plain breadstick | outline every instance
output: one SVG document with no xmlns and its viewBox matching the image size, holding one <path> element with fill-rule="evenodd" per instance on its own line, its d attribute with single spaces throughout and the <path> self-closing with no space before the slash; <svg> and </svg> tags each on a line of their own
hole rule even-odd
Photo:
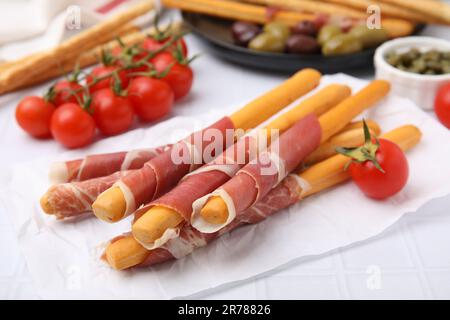
<svg viewBox="0 0 450 320">
<path fill-rule="evenodd" d="M 293 76 L 274 89 L 254 100 L 243 108 L 232 114 L 230 117 L 235 127 L 246 130 L 254 128 L 288 105 L 296 100 L 300 96 L 302 96 L 316 87 L 320 80 L 321 74 L 317 71 L 313 69 L 304 69 Z"/>
<path fill-rule="evenodd" d="M 446 24 L 450 24 L 450 5 L 446 3 L 439 1 L 426 1 L 426 5 L 423 0 L 381 0 L 381 2 L 397 5 L 403 8 L 410 9 L 422 14 L 433 17 L 446 23 Z"/>
<path fill-rule="evenodd" d="M 322 3 L 317 1 L 303 0 L 243 0 L 246 2 L 270 6 L 281 7 L 279 8 L 290 10 L 301 11 L 311 13 L 323 13 L 323 14 L 339 16 L 355 18 L 356 19 L 362 19 L 366 18 L 366 14 L 358 10 L 344 6 L 326 3 Z"/>
<path fill-rule="evenodd" d="M 119 46 L 117 40 L 113 40 L 103 45 L 99 46 L 84 53 L 77 57 L 71 57 L 59 65 L 49 69 L 45 72 L 28 78 L 27 81 L 20 86 L 10 90 L 15 90 L 24 88 L 38 84 L 63 75 L 72 72 L 76 66 L 84 68 L 99 62 L 99 59 L 103 50 L 111 50 Z M 128 46 L 143 42 L 148 34 L 154 34 L 156 31 L 154 27 L 148 29 L 131 33 L 121 37 L 121 41 Z M 181 28 L 182 23 L 178 22 L 171 25 L 171 32 L 178 32 Z"/>
<path fill-rule="evenodd" d="M 340 104 L 319 118 L 322 129 L 322 142 L 328 140 L 331 136 L 340 131 L 356 116 L 366 109 L 372 106 L 386 96 L 390 89 L 390 84 L 386 81 L 380 80 L 373 81 L 367 86 L 353 96 L 345 100 Z"/>
<path fill-rule="evenodd" d="M 234 20 L 240 20 L 263 24 L 270 20 L 265 7 L 235 2 L 210 0 L 161 0 L 162 4 L 167 7 L 180 9 L 186 11 L 200 13 L 224 18 Z M 279 11 L 274 16 L 272 20 L 275 21 L 282 22 L 290 26 L 294 25 L 300 21 L 305 20 L 314 20 L 316 15 L 303 13 L 287 11 Z"/>
<path fill-rule="evenodd" d="M 100 39 L 104 38 L 104 35 L 119 29 L 125 24 L 138 17 L 144 14 L 153 8 L 153 1 L 142 1 L 128 10 L 104 21 L 87 30 L 82 32 L 66 41 L 54 49 L 48 50 L 23 63 L 10 68 L 4 71 L 0 76 L 0 94 L 6 91 L 4 88 L 9 88 L 11 84 L 22 85 L 31 74 L 38 74 L 46 70 L 48 65 L 54 64 L 55 61 L 60 61 L 66 57 L 71 56 L 75 53 L 86 51 L 98 45 Z"/>
<path fill-rule="evenodd" d="M 366 11 L 369 7 L 374 5 L 380 7 L 382 17 L 387 17 L 404 19 L 416 22 L 427 23 L 439 23 L 439 20 L 416 12 L 412 10 L 406 8 L 402 8 L 388 3 L 383 3 L 378 1 L 370 0 L 320 0 L 323 1 L 338 4 Z"/>
<path fill-rule="evenodd" d="M 102 44 L 115 39 L 115 38 L 124 36 L 138 31 L 137 27 L 130 23 L 111 33 L 107 33 L 98 39 L 98 43 Z M 8 69 L 25 63 L 30 60 L 35 59 L 40 55 L 46 54 L 44 52 L 36 52 L 18 59 L 6 62 L 0 65 L 0 72 L 3 72 Z M 63 57 L 64 63 L 69 60 L 73 60 L 83 53 L 81 52 L 74 52 L 68 56 Z M 60 67 L 57 63 L 62 61 L 54 61 L 53 65 L 49 65 L 47 68 L 47 71 L 51 71 L 56 67 Z M 39 77 L 42 73 L 38 75 Z"/>
<path fill-rule="evenodd" d="M 362 121 L 355 124 L 356 128 L 350 129 L 346 129 L 330 138 L 329 140 L 324 143 L 304 160 L 304 164 L 307 166 L 321 161 L 335 154 L 337 147 L 343 147 L 350 148 L 359 146 L 364 143 L 364 132 L 362 128 L 363 124 Z M 380 128 L 376 122 L 372 121 L 365 121 L 370 131 L 372 136 L 378 136 L 380 133 Z"/>
</svg>

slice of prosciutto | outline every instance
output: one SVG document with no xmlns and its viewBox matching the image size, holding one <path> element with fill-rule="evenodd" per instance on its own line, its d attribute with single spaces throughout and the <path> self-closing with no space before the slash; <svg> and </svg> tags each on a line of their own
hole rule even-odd
<svg viewBox="0 0 450 320">
<path fill-rule="evenodd" d="M 91 206 L 99 194 L 112 186 L 117 181 L 131 172 L 132 171 L 119 171 L 110 175 L 102 177 L 81 181 L 64 183 L 51 186 L 41 200 L 41 205 L 44 211 L 48 214 L 54 215 L 58 219 L 63 219 L 78 216 L 92 210 Z"/>
<path fill-rule="evenodd" d="M 147 203 L 167 192 L 179 182 L 185 175 L 203 165 L 205 160 L 205 154 L 213 158 L 223 152 L 229 145 L 233 144 L 233 139 L 226 138 L 233 134 L 234 125 L 229 117 L 225 117 L 205 129 L 194 133 L 188 137 L 176 143 L 169 149 L 146 162 L 143 167 L 122 178 L 113 185 L 121 189 L 126 201 L 126 209 L 125 216 L 129 215 L 142 205 Z"/>
<path fill-rule="evenodd" d="M 213 233 L 223 228 L 241 215 L 246 210 L 251 207 L 269 193 L 270 190 L 275 187 L 310 154 L 320 145 L 321 137 L 321 129 L 319 121 L 315 115 L 309 115 L 297 122 L 272 143 L 269 149 L 260 153 L 254 161 L 252 161 L 237 172 L 235 176 L 213 192 L 204 196 L 193 203 L 193 211 L 191 219 L 191 224 L 198 230 L 205 233 Z M 228 212 L 228 220 L 222 224 L 212 224 L 203 219 L 200 214 L 200 210 L 211 196 L 220 196 L 227 206 Z"/>
<path fill-rule="evenodd" d="M 229 147 L 215 159 L 196 170 L 188 174 L 171 190 L 149 204 L 141 208 L 135 212 L 135 220 L 139 219 L 141 215 L 148 211 L 152 206 L 162 206 L 174 210 L 183 217 L 185 221 L 189 223 L 192 212 L 192 205 L 196 200 L 213 191 L 219 187 L 235 175 L 235 173 L 257 155 L 258 149 L 264 147 L 258 144 L 258 134 L 266 136 L 266 132 L 255 130 L 254 132 L 239 139 L 236 143 Z M 171 238 L 178 236 L 179 228 L 175 228 L 166 230 L 162 237 L 151 244 L 146 244 L 145 247 L 150 250 L 162 245 Z"/>
<path fill-rule="evenodd" d="M 62 162 L 57 162 L 51 165 L 49 176 L 51 183 L 55 184 L 76 181 L 82 181 L 99 177 L 107 176 L 117 171 L 136 169 L 142 168 L 144 163 L 162 153 L 170 148 L 170 144 L 162 147 L 142 149 L 125 152 L 120 152 L 101 154 L 89 155 L 84 158 Z"/>
<path fill-rule="evenodd" d="M 309 184 L 298 176 L 294 174 L 290 174 L 279 184 L 274 188 L 261 200 L 249 209 L 244 212 L 236 219 L 231 223 L 219 231 L 212 233 L 202 233 L 187 224 L 183 226 L 178 237 L 170 240 L 160 247 L 150 251 L 145 260 L 135 267 L 146 267 L 174 259 L 180 259 L 190 254 L 196 249 L 204 246 L 223 235 L 243 225 L 254 224 L 261 222 L 270 216 L 276 213 L 282 212 L 282 209 L 286 208 L 296 203 L 302 199 L 303 195 L 309 188 Z"/>
</svg>

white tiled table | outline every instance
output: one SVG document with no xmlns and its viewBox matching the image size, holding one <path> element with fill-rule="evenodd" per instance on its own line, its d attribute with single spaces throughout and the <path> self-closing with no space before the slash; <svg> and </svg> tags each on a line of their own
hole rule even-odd
<svg viewBox="0 0 450 320">
<path fill-rule="evenodd" d="M 335 251 L 320 257 L 305 259 L 239 284 L 230 285 L 193 295 L 191 298 L 209 299 L 213 298 L 274 299 L 371 299 L 408 298 L 417 299 L 450 298 L 450 197 L 432 201 L 417 212 L 407 215 L 391 228 L 376 238 Z M 257 95 L 272 87 L 285 76 L 243 69 L 205 54 L 194 65 L 196 76 L 195 86 L 190 99 L 177 106 L 174 114 L 183 115 L 193 115 L 205 112 L 210 108 L 217 108 L 231 104 L 236 105 Z M 64 150 L 52 142 L 37 142 L 26 137 L 17 127 L 14 120 L 14 109 L 18 98 L 22 93 L 0 98 L 0 143 L 1 147 L 0 168 L 0 180 L 8 176 L 8 168 L 15 163 L 44 155 L 49 157 Z M 14 299 L 27 298 L 38 298 L 36 294 L 25 263 L 6 213 L 0 204 L 0 298 Z M 449 29 L 432 27 L 424 33 L 450 39 Z M 189 44 L 192 52 L 205 52 L 203 45 L 193 38 L 189 36 Z M 373 76 L 367 71 L 357 71 L 355 75 L 369 79 Z M 35 93 L 42 93 L 44 86 L 30 90 Z"/>
</svg>

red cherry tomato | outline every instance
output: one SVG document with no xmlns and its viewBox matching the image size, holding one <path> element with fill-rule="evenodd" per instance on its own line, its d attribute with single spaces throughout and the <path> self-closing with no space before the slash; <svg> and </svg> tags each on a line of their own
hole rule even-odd
<svg viewBox="0 0 450 320">
<path fill-rule="evenodd" d="M 152 37 L 148 37 L 143 43 L 141 47 L 149 51 L 155 51 L 159 49 L 165 44 L 169 41 L 171 41 L 172 37 L 168 37 L 168 38 L 162 40 L 158 40 Z M 182 53 L 184 57 L 187 57 L 188 53 L 188 49 L 185 41 L 184 38 L 181 38 L 173 44 L 167 51 L 172 52 L 176 49 L 177 49 L 177 46 L 181 46 Z"/>
<path fill-rule="evenodd" d="M 441 87 L 438 92 L 435 99 L 435 112 L 438 118 L 443 125 L 450 129 L 450 83 Z"/>
<path fill-rule="evenodd" d="M 129 98 L 141 120 L 146 121 L 151 121 L 159 119 L 170 112 L 174 101 L 174 94 L 169 85 L 165 82 L 157 79 L 145 77 L 139 77 L 132 80 L 129 86 L 128 91 Z"/>
<path fill-rule="evenodd" d="M 184 65 L 177 62 L 173 55 L 167 52 L 162 52 L 154 57 L 151 62 L 154 64 L 155 68 L 158 72 L 162 72 L 171 66 L 170 70 L 165 77 L 161 79 L 169 84 L 174 92 L 176 101 L 186 96 L 190 91 L 192 87 L 194 75 L 192 69 L 188 65 Z"/>
<path fill-rule="evenodd" d="M 89 144 L 93 141 L 95 134 L 95 122 L 91 116 L 77 104 L 73 103 L 66 103 L 57 108 L 52 117 L 51 122 L 51 131 L 54 138 L 63 145 L 68 148 L 77 148 L 85 146 Z"/>
<path fill-rule="evenodd" d="M 380 145 L 376 153 L 376 160 L 384 171 L 384 173 L 377 169 L 373 162 L 367 161 L 360 163 L 352 162 L 349 168 L 352 179 L 363 193 L 367 196 L 372 198 L 381 200 L 394 195 L 403 189 L 407 182 L 409 173 L 409 169 L 408 162 L 404 153 L 399 146 L 392 142 L 384 139 L 379 139 Z"/>
<path fill-rule="evenodd" d="M 35 96 L 27 96 L 17 105 L 15 116 L 20 127 L 29 134 L 37 138 L 46 138 L 51 136 L 50 125 L 51 117 L 56 107 L 51 103 L 46 101 L 41 97 Z"/>
<path fill-rule="evenodd" d="M 81 102 L 83 95 L 82 86 L 76 82 L 71 82 L 67 80 L 62 80 L 57 82 L 54 86 L 54 90 L 55 94 L 52 100 L 53 104 L 57 107 L 65 103 L 78 103 L 77 95 Z M 76 91 L 76 94 L 71 94 L 71 91 Z"/>
<path fill-rule="evenodd" d="M 109 88 L 114 84 L 114 79 L 113 72 L 119 68 L 116 66 L 107 66 L 101 65 L 94 68 L 90 74 L 86 78 L 86 82 L 89 88 L 89 91 L 92 93 L 105 88 Z M 129 83 L 129 79 L 125 70 L 121 70 L 123 71 L 117 72 L 122 85 L 122 89 L 126 89 Z M 99 81 L 95 84 L 93 84 L 95 78 L 100 78 L 102 77 L 108 77 L 104 79 Z M 110 75 L 110 77 L 107 76 Z"/>
<path fill-rule="evenodd" d="M 93 96 L 92 100 L 93 116 L 99 130 L 106 135 L 115 135 L 127 131 L 132 126 L 134 118 L 134 112 L 132 104 L 128 98 L 116 95 L 111 89 L 108 88 L 97 91 Z"/>
</svg>

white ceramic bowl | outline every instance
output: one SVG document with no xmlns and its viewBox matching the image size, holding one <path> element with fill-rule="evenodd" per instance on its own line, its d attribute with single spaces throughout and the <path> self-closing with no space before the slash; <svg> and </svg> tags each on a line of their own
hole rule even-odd
<svg viewBox="0 0 450 320">
<path fill-rule="evenodd" d="M 428 51 L 432 49 L 436 49 L 440 51 L 450 51 L 450 42 L 442 39 L 429 37 L 407 37 L 389 41 L 380 46 L 376 51 L 374 59 L 376 74 L 376 78 L 387 80 L 392 84 L 392 92 L 397 95 L 409 98 L 414 101 L 417 105 L 426 110 L 432 110 L 434 107 L 434 102 L 435 96 L 439 88 L 443 85 L 450 82 L 450 74 L 440 75 L 421 75 L 400 70 L 392 66 L 386 62 L 385 58 L 388 53 L 392 51 L 402 53 L 407 51 L 412 48 L 416 48 L 422 51 Z"/>
</svg>

